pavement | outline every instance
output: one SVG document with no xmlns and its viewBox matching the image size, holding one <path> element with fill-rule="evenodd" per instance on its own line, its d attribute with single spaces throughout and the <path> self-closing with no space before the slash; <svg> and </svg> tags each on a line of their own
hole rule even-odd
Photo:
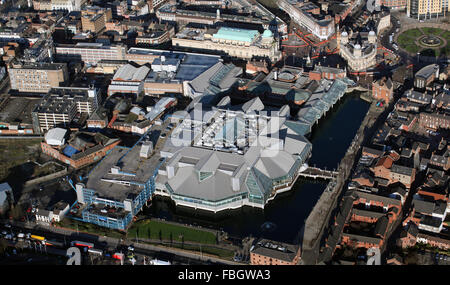
<svg viewBox="0 0 450 285">
<path fill-rule="evenodd" d="M 302 259 L 301 264 L 307 265 L 320 263 L 319 259 L 321 243 L 326 229 L 330 222 L 331 215 L 337 204 L 339 198 L 344 189 L 345 183 L 352 171 L 357 158 L 360 148 L 364 141 L 370 139 L 381 120 L 377 120 L 381 114 L 381 109 L 375 107 L 375 104 L 372 104 L 344 157 L 338 167 L 339 171 L 337 183 L 332 192 L 324 191 L 321 197 L 308 218 L 305 227 L 304 237 L 306 237 L 303 243 L 302 250 Z M 388 111 L 385 111 L 384 115 L 387 115 Z"/>
</svg>

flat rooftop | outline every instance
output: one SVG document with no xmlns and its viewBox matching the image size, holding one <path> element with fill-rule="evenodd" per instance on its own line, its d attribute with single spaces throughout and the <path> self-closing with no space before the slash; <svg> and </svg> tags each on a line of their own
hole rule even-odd
<svg viewBox="0 0 450 285">
<path fill-rule="evenodd" d="M 115 147 L 90 173 L 86 184 L 86 188 L 94 190 L 101 198 L 110 199 L 117 201 L 122 201 L 129 198 L 132 199 L 142 191 L 145 183 L 150 180 L 158 166 L 161 158 L 157 151 L 148 159 L 140 157 L 141 144 L 137 144 L 133 148 Z M 115 166 L 120 167 L 120 174 L 111 174 L 111 168 Z"/>
<path fill-rule="evenodd" d="M 43 97 L 39 103 L 35 108 L 33 112 L 42 113 L 68 113 L 74 106 L 73 104 L 77 102 L 86 102 L 94 99 L 89 97 L 89 88 L 85 88 L 77 87 L 73 88 L 69 87 L 65 87 L 63 88 L 53 88 Z"/>
<path fill-rule="evenodd" d="M 8 98 L 4 106 L 0 110 L 0 122 L 17 123 L 22 123 L 31 124 L 32 122 L 31 113 L 35 107 L 41 99 L 39 98 L 35 99 L 21 98 Z"/>
<path fill-rule="evenodd" d="M 47 70 L 57 70 L 62 69 L 67 65 L 64 63 L 56 63 L 38 62 L 28 62 L 24 63 L 15 63 L 12 65 L 12 69 L 28 69 Z"/>
<path fill-rule="evenodd" d="M 221 61 L 220 57 L 214 56 L 212 57 L 208 55 L 195 54 L 189 53 L 164 52 L 162 53 L 154 53 L 155 55 L 159 55 L 160 57 L 155 59 L 152 64 L 152 71 L 150 71 L 145 80 L 147 82 L 163 82 L 180 83 L 184 81 L 191 81 L 193 80 L 216 64 Z M 153 70 L 153 66 L 156 66 L 163 71 L 157 71 Z M 160 59 L 164 57 L 163 61 Z"/>
<path fill-rule="evenodd" d="M 262 239 L 256 243 L 251 251 L 252 253 L 277 259 L 289 262 L 293 261 L 300 247 L 297 245 L 282 243 L 277 241 L 273 241 L 264 239 Z"/>
<path fill-rule="evenodd" d="M 427 66 L 426 66 L 420 69 L 415 75 L 417 77 L 422 77 L 427 79 L 434 74 L 439 71 L 439 66 L 436 64 L 432 64 Z"/>
<path fill-rule="evenodd" d="M 149 180 L 156 168 L 160 160 L 160 156 L 156 154 L 148 159 L 140 158 L 140 147 L 135 147 L 131 150 L 123 147 L 115 147 L 112 151 L 90 174 L 86 187 L 90 189 L 95 189 L 100 196 L 106 198 L 111 198 L 118 201 L 122 201 L 135 195 L 139 194 L 142 190 L 144 186 L 134 185 L 132 184 L 128 186 L 115 183 L 114 181 L 121 181 L 139 184 L 143 185 Z M 118 164 L 123 165 L 121 171 L 124 173 L 134 174 L 134 176 L 121 174 L 112 174 L 110 169 Z"/>
<path fill-rule="evenodd" d="M 97 204 L 91 203 L 86 210 L 91 214 L 95 214 L 99 216 L 106 216 L 110 218 L 117 219 L 123 219 L 130 213 L 122 208 L 109 207 L 101 204 Z"/>
</svg>

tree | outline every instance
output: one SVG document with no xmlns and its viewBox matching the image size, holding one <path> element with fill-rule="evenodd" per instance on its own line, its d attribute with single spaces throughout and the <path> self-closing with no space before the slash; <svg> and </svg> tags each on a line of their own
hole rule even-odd
<svg viewBox="0 0 450 285">
<path fill-rule="evenodd" d="M 151 230 L 149 226 L 148 228 L 148 232 L 147 235 L 148 233 L 148 238 L 151 239 Z"/>
<path fill-rule="evenodd" d="M 0 239 L 0 254 L 3 254 L 7 248 L 8 246 L 5 239 Z"/>
<path fill-rule="evenodd" d="M 169 236 L 170 240 L 170 244 L 174 243 L 173 242 L 173 236 L 171 231 L 170 234 L 170 238 Z"/>
<path fill-rule="evenodd" d="M 162 240 L 162 232 L 163 231 L 159 230 L 159 238 L 161 242 Z"/>
<path fill-rule="evenodd" d="M 184 234 L 182 234 L 181 241 L 182 241 L 182 245 L 181 248 L 184 248 Z"/>
<path fill-rule="evenodd" d="M 418 263 L 418 258 L 417 251 L 415 250 L 411 250 L 413 251 L 409 251 L 408 254 L 405 259 L 405 264 L 410 265 L 414 265 Z"/>
</svg>

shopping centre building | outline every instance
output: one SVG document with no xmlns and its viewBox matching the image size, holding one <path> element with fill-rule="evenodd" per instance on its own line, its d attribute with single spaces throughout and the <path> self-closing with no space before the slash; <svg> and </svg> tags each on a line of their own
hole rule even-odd
<svg viewBox="0 0 450 285">
<path fill-rule="evenodd" d="M 297 132 L 296 122 L 288 120 L 289 106 L 284 106 L 278 111 L 269 112 L 258 97 L 239 106 L 231 106 L 228 97 L 224 97 L 215 108 L 204 109 L 197 105 L 185 116 L 174 130 L 161 151 L 161 156 L 167 159 L 158 171 L 158 176 L 155 183 L 155 194 L 169 197 L 178 205 L 215 212 L 247 206 L 262 208 L 279 193 L 290 190 L 294 183 L 300 170 L 312 153 L 312 144 L 302 135 Z"/>
</svg>

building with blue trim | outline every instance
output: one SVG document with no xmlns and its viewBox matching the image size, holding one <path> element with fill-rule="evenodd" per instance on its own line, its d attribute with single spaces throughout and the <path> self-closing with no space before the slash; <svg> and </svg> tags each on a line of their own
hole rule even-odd
<svg viewBox="0 0 450 285">
<path fill-rule="evenodd" d="M 158 168 L 164 160 L 156 153 L 149 157 L 141 155 L 141 149 L 144 144 L 144 141 L 139 141 L 134 147 L 130 148 L 117 146 L 93 169 L 82 183 L 77 183 L 75 187 L 77 195 L 78 202 L 84 206 L 81 208 L 83 221 L 109 228 L 121 230 L 125 230 L 137 214 L 151 197 L 155 189 L 155 180 Z"/>
</svg>

